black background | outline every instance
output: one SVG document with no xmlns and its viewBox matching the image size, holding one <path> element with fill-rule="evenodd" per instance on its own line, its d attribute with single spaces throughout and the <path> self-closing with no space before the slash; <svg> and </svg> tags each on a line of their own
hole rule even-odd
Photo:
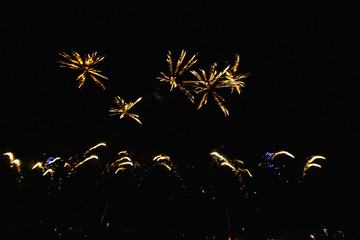
<svg viewBox="0 0 360 240">
<path fill-rule="evenodd" d="M 358 38 L 355 30 L 357 25 L 355 8 L 343 1 L 332 3 L 325 1 L 278 1 L 274 2 L 252 1 L 184 1 L 158 2 L 125 1 L 109 3 L 98 2 L 83 4 L 16 5 L 3 7 L 1 15 L 2 42 L 1 49 L 1 84 L 0 105 L 2 114 L 0 151 L 12 151 L 30 167 L 35 155 L 57 153 L 74 153 L 103 140 L 121 151 L 125 147 L 138 154 L 169 153 L 181 166 L 182 157 L 192 154 L 191 160 L 198 163 L 206 160 L 210 151 L 216 148 L 234 158 L 241 158 L 251 167 L 255 168 L 266 151 L 286 150 L 294 154 L 299 162 L 311 155 L 320 154 L 328 157 L 321 172 L 316 172 L 305 185 L 303 195 L 293 189 L 279 188 L 290 193 L 268 190 L 269 195 L 286 196 L 296 192 L 288 219 L 297 219 L 311 212 L 322 217 L 319 222 L 353 225 L 352 219 L 358 215 L 358 155 L 356 149 L 359 142 L 359 116 L 355 65 Z M 176 58 L 182 49 L 188 50 L 188 56 L 199 52 L 198 61 L 193 68 L 207 69 L 215 61 L 221 66 L 234 60 L 234 53 L 241 54 L 240 71 L 252 74 L 245 80 L 246 86 L 241 95 L 225 94 L 229 117 L 225 116 L 212 100 L 198 111 L 177 88 L 169 93 L 169 86 L 156 79 L 160 71 L 167 72 L 166 55 L 169 49 Z M 76 86 L 76 72 L 58 67 L 59 53 L 73 50 L 83 54 L 97 51 L 107 57 L 97 66 L 109 80 L 104 82 L 107 90 L 103 91 L 88 79 L 81 91 Z M 119 119 L 108 116 L 108 109 L 115 106 L 112 98 L 118 95 L 128 101 L 134 101 L 142 95 L 143 99 L 133 109 L 139 115 L 143 126 L 130 119 Z M 319 207 L 319 211 L 300 212 L 297 206 L 313 206 L 310 202 Z M 263 222 L 277 214 L 267 210 Z M 282 213 L 288 212 L 286 205 L 279 204 Z M 196 181 L 197 176 L 191 176 L 189 182 Z M 308 217 L 314 222 L 318 222 L 316 217 Z M 257 182 L 267 181 L 259 176 Z"/>
</svg>

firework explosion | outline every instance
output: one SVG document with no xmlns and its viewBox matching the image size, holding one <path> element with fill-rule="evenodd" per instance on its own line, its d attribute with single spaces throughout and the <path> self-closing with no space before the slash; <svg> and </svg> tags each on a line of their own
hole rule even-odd
<svg viewBox="0 0 360 240">
<path fill-rule="evenodd" d="M 196 54 L 182 67 L 180 67 L 186 54 L 186 51 L 182 50 L 179 60 L 177 62 L 175 70 L 173 70 L 173 63 L 170 50 L 167 59 L 170 70 L 170 75 L 168 76 L 161 72 L 162 77 L 158 77 L 159 81 L 169 82 L 171 86 L 170 91 L 177 87 L 185 94 L 192 103 L 195 103 L 193 93 L 202 95 L 200 102 L 197 109 L 199 109 L 208 102 L 208 96 L 211 96 L 226 116 L 230 115 L 224 104 L 225 100 L 217 91 L 218 89 L 227 88 L 231 88 L 231 93 L 235 90 L 240 94 L 243 87 L 245 87 L 245 83 L 241 80 L 249 76 L 249 74 L 237 74 L 240 58 L 238 54 L 235 54 L 235 61 L 234 66 L 230 68 L 230 64 L 219 73 L 216 71 L 217 63 L 214 63 L 210 68 L 208 75 L 202 68 L 198 71 L 192 70 L 190 72 L 195 78 L 195 80 L 179 80 L 179 77 L 185 73 L 190 67 L 196 63 L 195 57 L 198 55 Z"/>
<path fill-rule="evenodd" d="M 77 52 L 73 51 L 70 56 L 68 53 L 60 52 L 59 55 L 63 57 L 68 61 L 63 61 L 61 60 L 57 62 L 60 63 L 60 67 L 68 68 L 80 71 L 81 73 L 77 78 L 78 84 L 78 88 L 82 88 L 85 82 L 86 78 L 87 74 L 88 75 L 92 78 L 94 82 L 100 86 L 105 91 L 105 87 L 102 83 L 98 78 L 99 77 L 105 79 L 107 79 L 104 75 L 100 74 L 102 72 L 99 70 L 97 70 L 92 67 L 104 59 L 104 56 L 99 56 L 97 52 L 91 53 L 93 54 L 88 54 L 84 57 L 82 58 Z"/>
<path fill-rule="evenodd" d="M 35 173 L 40 173 L 44 179 L 50 179 L 50 184 L 61 192 L 64 180 L 70 183 L 75 175 L 90 162 L 95 162 L 101 177 L 96 181 L 105 183 L 113 180 L 110 176 L 120 176 L 129 174 L 141 180 L 147 172 L 152 171 L 153 167 L 158 166 L 169 175 L 175 176 L 184 190 L 189 191 L 183 181 L 184 177 L 177 166 L 181 163 L 163 154 L 154 155 L 150 154 L 135 162 L 133 156 L 126 150 L 120 151 L 115 157 L 109 153 L 107 143 L 101 142 L 89 148 L 82 154 L 66 157 L 50 157 L 43 161 L 36 162 L 30 169 Z M 186 51 L 182 50 L 179 59 L 175 62 L 169 50 L 166 60 L 169 66 L 169 75 L 160 72 L 161 76 L 156 79 L 170 84 L 170 92 L 177 87 L 194 104 L 196 95 L 201 96 L 197 109 L 207 104 L 209 97 L 214 100 L 225 116 L 229 116 L 229 111 L 224 105 L 226 96 L 222 89 L 230 89 L 230 93 L 236 91 L 239 95 L 245 86 L 243 80 L 251 74 L 239 73 L 240 56 L 235 53 L 235 60 L 233 65 L 228 65 L 221 70 L 217 71 L 218 63 L 213 63 L 207 73 L 204 69 L 194 70 L 190 68 L 197 62 L 195 53 L 186 63 Z M 103 60 L 105 56 L 99 56 L 97 52 L 89 54 L 82 58 L 77 52 L 73 51 L 70 55 L 63 52 L 58 54 L 66 59 L 66 61 L 59 61 L 61 67 L 77 70 L 81 72 L 77 79 L 79 88 L 82 88 L 87 77 L 92 78 L 104 91 L 105 87 L 99 78 L 107 79 L 100 71 L 92 67 Z M 250 169 L 246 167 L 243 161 L 237 159 L 233 160 L 218 152 L 214 151 L 209 155 L 218 168 L 232 174 L 241 184 L 240 191 L 244 191 L 245 182 L 257 181 L 256 169 Z M 258 166 L 267 170 L 271 170 L 270 173 L 281 177 L 288 161 L 296 161 L 295 155 L 283 150 L 275 152 L 267 152 Z M 109 108 L 110 116 L 117 116 L 121 119 L 127 116 L 142 124 L 138 115 L 130 112 L 135 105 L 144 98 L 140 97 L 135 101 L 127 103 L 117 95 L 114 100 L 118 108 Z M 18 187 L 24 178 L 20 159 L 15 159 L 13 153 L 7 152 L 2 155 L 9 157 L 10 167 L 15 173 Z M 307 159 L 304 167 L 290 174 L 296 175 L 301 172 L 299 179 L 304 178 L 309 168 L 314 167 L 321 168 L 320 164 L 313 162 L 317 160 L 326 160 L 323 156 L 316 155 Z M 105 215 L 108 210 L 109 200 L 107 200 L 101 216 L 101 224 L 104 223 Z M 193 79 L 183 79 L 184 75 L 188 70 Z M 143 169 L 143 175 L 139 176 L 133 169 Z M 206 194 L 205 187 L 200 185 L 201 193 Z M 97 153 L 97 148 L 105 148 L 103 152 Z M 230 224 L 229 216 L 227 212 L 228 224 Z M 196 167 L 192 166 L 185 166 L 191 169 Z M 253 192 L 259 191 L 255 189 Z"/>
<path fill-rule="evenodd" d="M 170 75 L 167 75 L 162 72 L 159 73 L 163 76 L 156 78 L 164 82 L 169 82 L 170 86 L 170 91 L 174 90 L 173 89 L 178 87 L 187 97 L 193 104 L 194 102 L 194 96 L 192 95 L 190 90 L 185 87 L 184 82 L 178 78 L 182 75 L 198 61 L 194 58 L 198 55 L 197 54 L 193 55 L 189 61 L 182 66 L 184 59 L 186 55 L 186 51 L 182 49 L 182 51 L 174 69 L 173 64 L 172 56 L 170 51 L 168 51 L 168 53 L 166 61 L 167 61 L 169 65 Z"/>
<path fill-rule="evenodd" d="M 23 179 L 24 178 L 20 167 L 21 165 L 21 161 L 18 159 L 14 159 L 14 154 L 11 152 L 7 152 L 2 155 L 7 156 L 8 156 L 10 164 L 10 166 L 14 171 L 16 174 L 16 179 L 18 184 L 18 188 L 19 188 Z"/>
<path fill-rule="evenodd" d="M 140 124 L 142 124 L 140 120 L 138 115 L 131 113 L 128 112 L 132 107 L 142 99 L 142 97 L 139 97 L 135 102 L 131 102 L 127 104 L 125 101 L 118 96 L 115 99 L 116 104 L 120 107 L 118 108 L 112 108 L 108 111 L 110 112 L 110 116 L 119 115 L 120 115 L 119 118 L 121 119 L 126 115 L 132 118 Z"/>
</svg>

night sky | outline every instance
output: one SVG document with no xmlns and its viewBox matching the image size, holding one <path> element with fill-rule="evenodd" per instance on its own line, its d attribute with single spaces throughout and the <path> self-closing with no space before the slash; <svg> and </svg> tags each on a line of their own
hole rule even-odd
<svg viewBox="0 0 360 240">
<path fill-rule="evenodd" d="M 292 204 L 275 206 L 292 221 L 298 217 L 286 213 L 288 208 L 300 214 L 306 200 L 320 206 L 311 218 L 307 211 L 300 216 L 336 225 L 354 226 L 351 219 L 359 215 L 358 176 L 359 114 L 355 67 L 355 52 L 359 38 L 355 31 L 357 25 L 355 8 L 344 1 L 276 1 L 174 1 L 170 2 L 136 1 L 105 3 L 98 1 L 82 5 L 76 4 L 20 5 L 3 7 L 0 15 L 2 32 L 1 57 L 1 84 L 0 105 L 2 114 L 0 152 L 12 151 L 31 168 L 34 156 L 66 155 L 77 153 L 103 140 L 117 151 L 126 149 L 137 155 L 168 154 L 180 166 L 185 163 L 207 171 L 209 152 L 216 149 L 230 157 L 243 160 L 250 169 L 255 169 L 265 153 L 286 150 L 295 155 L 299 164 L 311 155 L 319 154 L 326 157 L 321 170 L 312 172 L 308 180 L 299 190 L 284 186 L 267 187 L 264 199 L 288 196 Z M 215 61 L 221 67 L 233 62 L 235 52 L 240 55 L 240 72 L 252 74 L 243 81 L 247 84 L 240 95 L 227 93 L 222 96 L 231 115 L 226 118 L 212 99 L 199 110 L 177 88 L 170 92 L 170 85 L 155 78 L 168 71 L 166 56 L 169 49 L 176 59 L 183 48 L 188 52 L 187 58 L 198 52 L 198 61 L 191 69 L 208 69 Z M 110 80 L 104 80 L 105 92 L 88 78 L 82 90 L 77 88 L 77 71 L 59 67 L 60 51 L 69 53 L 74 50 L 82 55 L 96 51 L 106 56 L 96 67 Z M 128 102 L 143 96 L 142 100 L 133 108 L 133 112 L 139 115 L 143 125 L 129 118 L 109 117 L 109 108 L 115 107 L 114 96 L 120 96 Z M 276 212 L 264 202 L 263 225 Z M 188 174 L 186 182 L 199 182 L 196 175 Z M 240 194 L 231 193 L 235 196 L 228 198 L 237 205 Z M 255 179 L 258 185 L 268 179 L 260 176 Z M 143 201 L 133 197 L 146 213 Z M 152 181 L 168 181 L 159 176 Z M 4 157 L 1 167 L 8 168 Z M 242 211 L 234 207 L 234 216 Z M 148 205 L 158 199 L 150 199 Z M 12 179 L 3 177 L 2 182 Z"/>
</svg>

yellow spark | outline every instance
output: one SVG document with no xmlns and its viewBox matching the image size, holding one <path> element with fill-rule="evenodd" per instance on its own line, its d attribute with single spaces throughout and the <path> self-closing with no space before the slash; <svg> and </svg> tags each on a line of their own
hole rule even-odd
<svg viewBox="0 0 360 240">
<path fill-rule="evenodd" d="M 191 57 L 191 58 L 187 63 L 182 66 L 181 66 L 184 60 L 186 54 L 186 50 L 182 50 L 182 51 L 176 65 L 175 70 L 173 68 L 173 63 L 171 53 L 172 52 L 168 51 L 167 59 L 168 65 L 169 63 L 170 74 L 169 76 L 160 71 L 161 77 L 157 77 L 160 81 L 169 82 L 171 87 L 170 91 L 177 87 L 183 92 L 192 103 L 194 103 L 194 98 L 190 91 L 186 88 L 183 86 L 183 82 L 182 82 L 177 78 L 180 76 L 186 71 L 193 65 L 198 61 L 194 58 L 197 56 L 197 53 Z"/>
<path fill-rule="evenodd" d="M 44 170 L 44 168 L 42 162 L 37 162 L 32 168 L 32 169 L 39 168 L 43 170 Z"/>
<path fill-rule="evenodd" d="M 116 115 L 120 115 L 120 119 L 121 119 L 126 115 L 127 115 L 135 120 L 139 123 L 142 124 L 140 120 L 138 115 L 131 113 L 128 112 L 132 107 L 142 99 L 142 97 L 139 97 L 135 102 L 131 102 L 127 104 L 125 101 L 118 96 L 116 98 L 115 96 L 115 101 L 119 108 L 112 108 L 109 110 L 110 114 L 110 116 Z"/>
<path fill-rule="evenodd" d="M 316 167 L 321 168 L 321 165 L 314 163 L 310 163 L 305 166 L 305 170 L 306 170 L 311 167 Z"/>
<path fill-rule="evenodd" d="M 132 164 L 131 160 L 128 162 L 123 162 L 117 165 L 119 166 L 117 166 L 118 168 L 115 172 L 116 175 L 118 172 L 118 171 L 127 169 L 122 166 L 127 165 L 133 166 L 133 162 Z"/>
<path fill-rule="evenodd" d="M 253 177 L 249 170 L 247 169 L 243 169 L 241 170 L 247 172 L 250 177 Z"/>
<path fill-rule="evenodd" d="M 43 174 L 43 176 L 46 176 L 49 172 L 52 176 L 54 172 L 52 169 L 50 169 L 46 170 Z"/>
<path fill-rule="evenodd" d="M 19 167 L 21 163 L 19 159 L 16 159 L 14 160 L 9 163 L 14 164 L 18 167 Z"/>
<path fill-rule="evenodd" d="M 234 162 L 239 163 L 243 165 L 244 165 L 244 162 L 240 160 L 235 159 Z"/>
<path fill-rule="evenodd" d="M 295 156 L 290 153 L 286 151 L 279 151 L 275 153 L 274 154 L 273 158 L 277 156 L 278 155 L 284 154 L 292 158 L 295 158 Z"/>
<path fill-rule="evenodd" d="M 218 153 L 218 152 L 215 151 L 210 153 L 211 156 L 215 156 L 219 158 L 221 162 L 222 161 L 226 161 L 227 162 L 228 161 L 227 158 Z"/>
<path fill-rule="evenodd" d="M 116 160 L 114 163 L 121 162 L 125 160 L 131 162 L 132 161 L 130 157 L 126 156 L 125 156 L 121 158 Z"/>
<path fill-rule="evenodd" d="M 165 163 L 160 164 L 164 166 L 165 166 L 170 172 L 172 168 L 167 164 Z"/>
<path fill-rule="evenodd" d="M 236 168 L 231 164 L 228 162 L 223 162 L 219 165 L 224 166 L 226 166 L 230 168 L 234 171 L 236 172 Z"/>
<path fill-rule="evenodd" d="M 2 154 L 9 157 L 10 162 L 11 166 L 14 165 L 18 166 L 17 167 L 18 169 L 21 163 L 19 159 L 14 159 L 14 157 L 13 153 L 9 152 L 5 152 L 7 153 Z"/>
<path fill-rule="evenodd" d="M 126 156 L 124 156 L 119 159 L 118 159 L 112 163 L 107 168 L 108 173 L 112 167 L 116 167 L 115 174 L 116 174 L 120 171 L 127 170 L 125 169 L 127 168 L 123 167 L 127 165 L 134 166 L 134 165 L 130 157 Z M 118 155 L 122 155 L 122 154 L 126 155 L 129 153 L 125 150 L 119 152 Z"/>
<path fill-rule="evenodd" d="M 325 160 L 326 160 L 326 158 L 322 156 L 318 155 L 315 155 L 311 157 L 306 163 L 303 170 L 303 178 L 306 174 L 306 171 L 311 167 L 316 167 L 321 168 L 321 165 L 317 164 L 318 163 L 313 163 L 314 161 L 318 159 Z"/>
<path fill-rule="evenodd" d="M 321 168 L 321 165 L 314 163 L 310 163 L 308 162 L 305 166 L 303 170 L 303 178 L 306 174 L 306 171 L 311 167 L 316 167 Z"/>
<path fill-rule="evenodd" d="M 160 155 L 155 156 L 153 159 L 153 161 L 158 161 L 163 160 L 170 161 L 170 157 L 169 156 L 160 154 Z"/>
<path fill-rule="evenodd" d="M 105 79 L 107 79 L 104 75 L 100 74 L 102 72 L 99 70 L 97 70 L 93 68 L 94 65 L 98 63 L 104 59 L 104 56 L 99 56 L 97 52 L 91 53 L 93 54 L 87 54 L 83 59 L 77 52 L 73 51 L 71 55 L 68 54 L 60 51 L 59 55 L 65 58 L 68 61 L 58 61 L 59 64 L 60 62 L 60 67 L 63 67 L 77 70 L 81 71 L 81 73 L 76 80 L 78 81 L 78 87 L 81 88 L 84 84 L 86 79 L 86 75 L 89 75 L 95 82 L 97 84 L 105 91 L 105 87 L 98 78 L 99 77 Z"/>
<path fill-rule="evenodd" d="M 241 178 L 241 174 L 240 176 L 239 172 L 247 172 L 247 173 L 251 178 L 252 176 L 252 175 L 248 169 L 238 168 L 231 163 L 229 162 L 231 161 L 224 156 L 215 151 L 213 152 L 211 152 L 210 155 L 213 156 L 217 157 L 220 162 L 220 166 L 226 166 L 230 168 L 239 178 L 240 180 Z M 244 165 L 244 162 L 236 159 L 231 162 L 239 163 L 243 165 Z"/>
<path fill-rule="evenodd" d="M 131 161 L 130 159 L 130 161 L 121 163 L 117 166 L 120 167 L 124 165 L 129 165 L 133 166 L 133 163 Z"/>
<path fill-rule="evenodd" d="M 326 158 L 322 156 L 318 155 L 314 155 L 316 156 L 312 156 L 310 160 L 308 160 L 308 163 L 312 163 L 314 161 L 318 159 L 326 160 Z"/>
<path fill-rule="evenodd" d="M 103 142 L 99 143 L 92 147 L 87 150 L 84 154 L 85 155 L 91 151 L 101 146 L 106 147 L 107 146 L 106 143 L 101 143 Z M 55 159 L 54 160 L 55 162 Z"/>
<path fill-rule="evenodd" d="M 153 161 L 159 162 L 160 161 L 165 161 L 170 162 L 170 156 L 165 155 L 161 154 L 158 155 L 153 158 Z M 166 167 L 170 172 L 172 168 L 171 167 L 168 163 L 164 162 L 160 162 L 159 165 L 161 165 L 165 167 Z"/>
<path fill-rule="evenodd" d="M 14 159 L 14 156 L 12 152 L 7 152 L 2 155 L 4 155 L 8 156 L 11 163 Z"/>
<path fill-rule="evenodd" d="M 21 181 L 22 181 L 23 177 L 20 166 L 21 165 L 21 161 L 18 159 L 14 159 L 14 154 L 10 152 L 5 152 L 7 153 L 2 154 L 9 157 L 10 162 L 10 166 L 11 168 L 15 168 L 19 176 L 18 178 L 17 176 L 18 187 L 19 189 L 20 185 Z"/>
<path fill-rule="evenodd" d="M 68 163 L 66 163 L 65 162 L 64 167 L 70 167 L 72 166 Z"/>
<path fill-rule="evenodd" d="M 199 109 L 208 102 L 208 96 L 211 95 L 225 115 L 226 116 L 230 115 L 223 103 L 225 102 L 224 98 L 220 94 L 215 91 L 218 89 L 228 87 L 232 85 L 230 80 L 224 79 L 223 77 L 229 68 L 231 66 L 228 66 L 222 71 L 218 73 L 215 69 L 218 63 L 214 63 L 210 68 L 209 72 L 207 77 L 206 73 L 203 69 L 199 69 L 199 72 L 195 71 L 189 71 L 198 79 L 194 81 L 184 81 L 184 83 L 190 86 L 194 89 L 196 93 L 204 93 L 197 109 Z"/>
<path fill-rule="evenodd" d="M 238 66 L 240 61 L 240 57 L 239 54 L 235 54 L 235 61 L 234 65 L 230 70 L 225 73 L 225 78 L 230 81 L 228 81 L 228 84 L 231 88 L 231 92 L 232 94 L 235 89 L 240 95 L 242 87 L 245 87 L 245 83 L 242 81 L 241 80 L 249 76 L 250 75 L 249 73 L 245 74 L 237 74 Z"/>
<path fill-rule="evenodd" d="M 98 159 L 98 156 L 96 155 L 92 155 L 88 157 L 79 163 L 74 166 L 73 169 L 77 168 L 78 167 L 88 161 L 94 159 Z"/>
</svg>

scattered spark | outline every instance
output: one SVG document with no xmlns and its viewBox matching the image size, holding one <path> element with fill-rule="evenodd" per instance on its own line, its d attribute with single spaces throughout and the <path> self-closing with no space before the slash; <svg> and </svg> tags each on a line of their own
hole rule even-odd
<svg viewBox="0 0 360 240">
<path fill-rule="evenodd" d="M 290 153 L 286 151 L 279 151 L 275 153 L 274 154 L 272 158 L 273 159 L 277 156 L 283 154 L 284 154 L 292 158 L 295 158 L 295 156 Z"/>
<path fill-rule="evenodd" d="M 92 155 L 88 157 L 79 163 L 74 166 L 73 169 L 74 169 L 80 166 L 86 162 L 93 159 L 98 159 L 98 156 L 96 155 Z"/>
<path fill-rule="evenodd" d="M 20 169 L 21 161 L 18 159 L 14 159 L 14 154 L 10 152 L 7 152 L 2 155 L 7 156 L 9 157 L 10 167 L 11 168 L 16 170 L 18 177 L 16 178 L 18 183 L 18 188 L 20 188 L 20 185 L 23 178 L 24 178 L 22 174 L 21 167 Z"/>
<path fill-rule="evenodd" d="M 105 79 L 107 79 L 104 75 L 100 74 L 102 72 L 99 70 L 97 70 L 93 68 L 94 65 L 98 63 L 104 59 L 104 56 L 100 56 L 97 52 L 90 54 L 84 55 L 86 56 L 82 58 L 77 52 L 73 51 L 70 55 L 64 52 L 60 52 L 59 55 L 65 58 L 66 58 L 67 61 L 58 61 L 59 64 L 60 62 L 60 67 L 63 67 L 77 70 L 81 71 L 81 73 L 76 80 L 78 81 L 78 87 L 81 88 L 84 84 L 86 79 L 86 75 L 89 75 L 94 81 L 97 84 L 105 91 L 105 87 L 98 78 L 99 77 Z"/>
<path fill-rule="evenodd" d="M 7 156 L 8 156 L 10 161 L 10 163 L 14 160 L 14 156 L 13 153 L 9 152 L 7 152 L 2 155 Z"/>
<path fill-rule="evenodd" d="M 134 102 L 130 102 L 129 104 L 125 103 L 125 101 L 118 96 L 116 98 L 115 96 L 115 101 L 119 108 L 112 108 L 109 110 L 110 114 L 110 116 L 116 115 L 120 115 L 120 119 L 121 119 L 126 115 L 127 115 L 135 120 L 139 123 L 142 124 L 140 120 L 138 115 L 131 113 L 128 112 L 132 107 L 142 99 L 142 97 L 140 97 Z"/>
<path fill-rule="evenodd" d="M 321 168 L 321 165 L 320 165 L 316 163 L 310 163 L 306 165 L 304 169 L 305 171 L 309 168 L 312 167 L 316 167 Z"/>
<path fill-rule="evenodd" d="M 44 168 L 42 162 L 37 162 L 32 168 L 32 169 L 39 168 L 42 170 L 44 170 Z"/>
<path fill-rule="evenodd" d="M 54 172 L 54 170 L 52 169 L 47 169 L 43 174 L 43 176 L 46 176 L 49 172 L 51 175 L 52 176 Z"/>
<path fill-rule="evenodd" d="M 100 142 L 102 143 L 99 143 L 92 147 L 87 150 L 84 154 L 84 156 L 93 150 L 99 147 L 106 147 L 107 146 L 106 143 Z"/>
<path fill-rule="evenodd" d="M 306 174 L 306 171 L 311 167 L 316 167 L 321 168 L 321 165 L 316 163 L 312 163 L 316 160 L 326 160 L 326 158 L 322 156 L 318 155 L 316 155 L 312 156 L 309 160 L 308 159 L 303 169 L 303 176 L 302 174 L 303 178 Z"/>
<path fill-rule="evenodd" d="M 228 71 L 226 71 L 225 76 L 226 79 L 229 80 L 228 84 L 230 85 L 232 94 L 235 89 L 240 95 L 242 87 L 245 87 L 245 83 L 242 81 L 241 80 L 249 76 L 250 75 L 249 73 L 245 74 L 237 74 L 240 58 L 239 54 L 235 54 L 235 62 L 233 67 Z"/>
<path fill-rule="evenodd" d="M 252 175 L 248 169 L 239 169 L 242 171 L 248 173 L 249 177 L 254 177 Z"/>
<path fill-rule="evenodd" d="M 218 89 L 228 87 L 232 85 L 231 80 L 227 80 L 223 78 L 230 66 L 228 66 L 222 71 L 218 73 L 215 69 L 218 63 L 214 63 L 210 68 L 208 76 L 207 77 L 206 73 L 203 69 L 199 69 L 199 72 L 195 71 L 190 71 L 196 78 L 198 80 L 190 81 L 185 81 L 185 83 L 193 88 L 197 94 L 199 93 L 203 93 L 202 98 L 198 106 L 198 110 L 207 103 L 208 96 L 211 95 L 225 115 L 226 116 L 230 115 L 223 103 L 225 102 L 224 98 L 220 94 L 215 91 Z"/>
<path fill-rule="evenodd" d="M 311 159 L 308 160 L 308 163 L 312 163 L 314 161 L 318 159 L 326 160 L 326 158 L 322 156 L 316 155 L 314 156 L 312 156 Z"/>
<path fill-rule="evenodd" d="M 153 156 L 153 161 L 157 162 L 158 164 L 163 166 L 167 168 L 170 172 L 172 169 L 173 168 L 169 165 L 171 164 L 170 157 L 166 155 L 158 154 L 160 155 L 158 155 L 154 157 Z"/>
<path fill-rule="evenodd" d="M 190 91 L 188 90 L 178 78 L 180 76 L 186 71 L 193 65 L 198 61 L 194 58 L 198 55 L 197 54 L 193 55 L 189 61 L 182 66 L 181 66 L 183 62 L 186 55 L 186 51 L 182 49 L 182 51 L 176 65 L 175 70 L 173 67 L 173 62 L 172 58 L 171 53 L 172 52 L 168 51 L 167 59 L 168 65 L 169 63 L 170 74 L 169 76 L 160 71 L 161 77 L 157 77 L 160 81 L 169 82 L 171 86 L 170 91 L 177 87 L 183 92 L 192 103 L 194 103 L 194 98 Z"/>
<path fill-rule="evenodd" d="M 217 152 L 211 152 L 210 154 L 211 156 L 215 156 L 221 160 L 222 161 L 227 161 L 227 158 L 221 155 Z"/>
<path fill-rule="evenodd" d="M 153 161 L 158 161 L 163 160 L 170 161 L 170 157 L 169 156 L 160 154 L 160 155 L 155 156 L 153 159 Z"/>
<path fill-rule="evenodd" d="M 112 168 L 116 168 L 115 172 L 113 173 L 117 174 L 119 171 L 123 171 L 127 169 L 126 167 L 129 166 L 134 166 L 134 165 L 131 158 L 128 156 L 128 152 L 126 150 L 118 152 L 118 155 L 125 155 L 111 163 L 112 164 L 108 165 L 107 170 L 109 173 Z"/>
<path fill-rule="evenodd" d="M 216 161 L 220 163 L 220 166 L 224 166 L 230 168 L 235 174 L 238 178 L 241 183 L 242 181 L 242 177 L 241 173 L 244 172 L 245 172 L 250 176 L 248 177 L 253 177 L 249 170 L 248 169 L 237 166 L 238 165 L 244 166 L 244 162 L 240 160 L 234 159 L 236 160 L 231 160 L 226 157 L 215 151 L 213 152 L 210 153 L 210 154 L 214 159 Z"/>
<path fill-rule="evenodd" d="M 236 169 L 233 165 L 228 162 L 223 162 L 219 165 L 224 166 L 226 166 L 232 169 L 232 171 L 236 171 Z"/>
</svg>

